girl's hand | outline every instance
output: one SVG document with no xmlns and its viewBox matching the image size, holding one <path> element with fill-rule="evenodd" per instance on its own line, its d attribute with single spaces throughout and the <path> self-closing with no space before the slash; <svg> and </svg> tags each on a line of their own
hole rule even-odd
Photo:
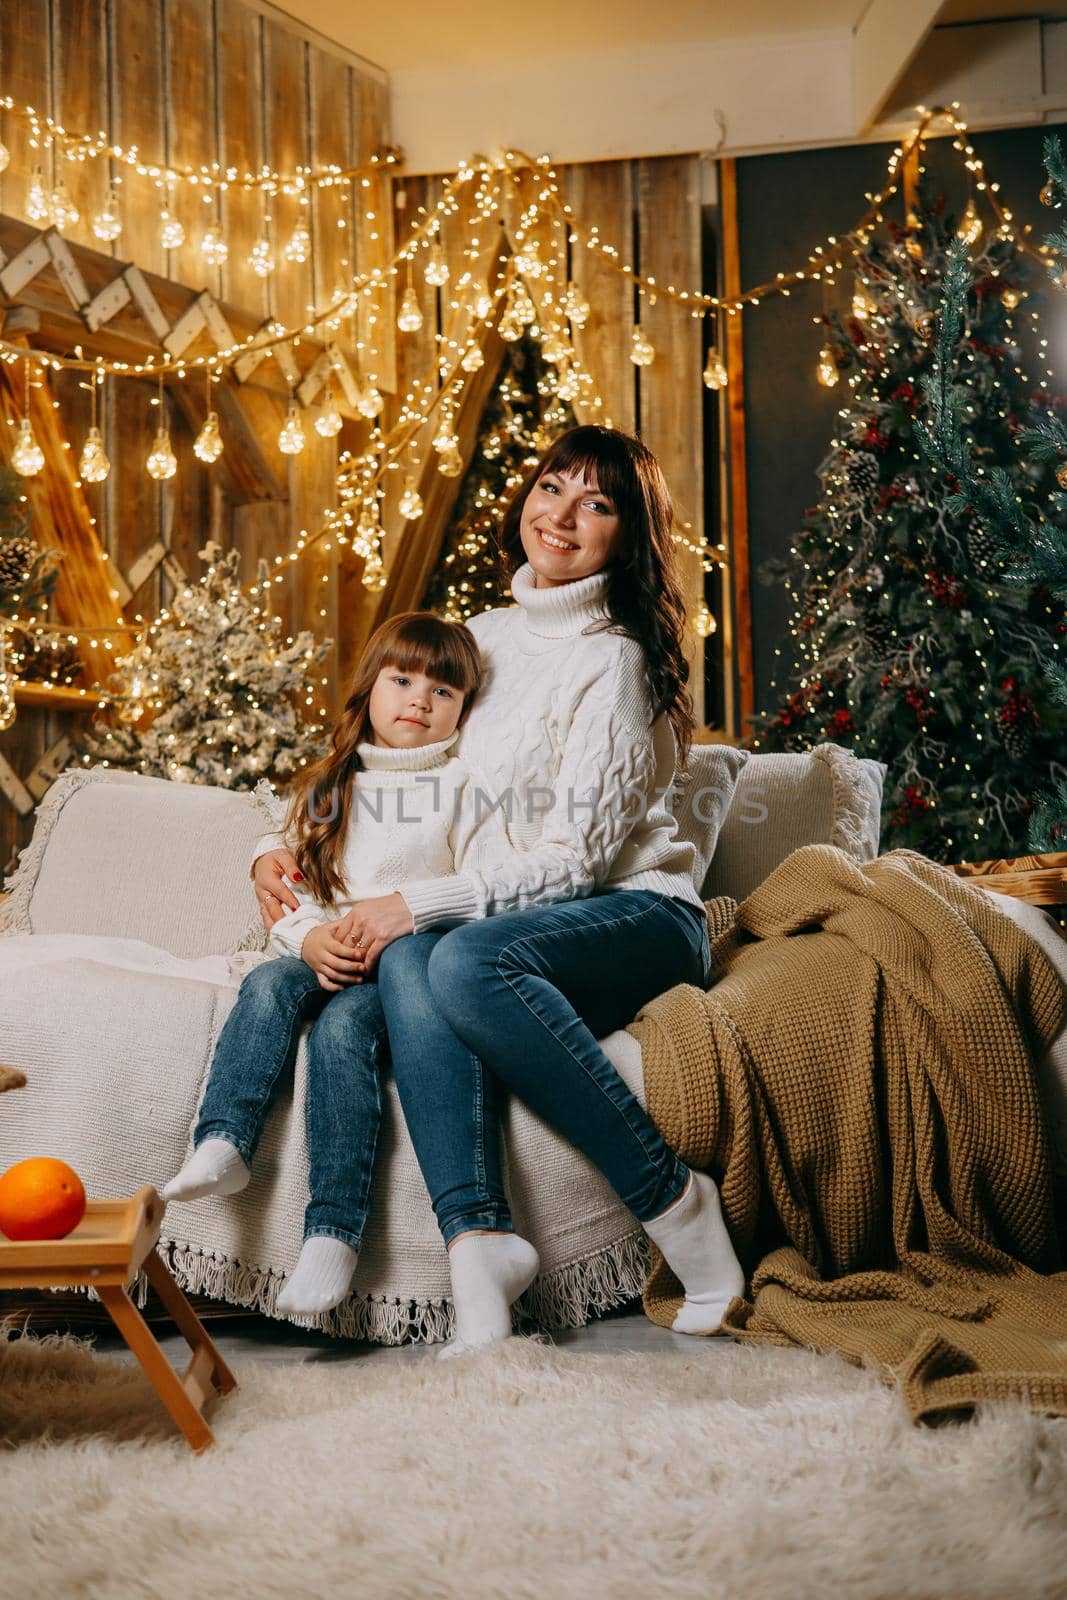
<svg viewBox="0 0 1067 1600">
<path fill-rule="evenodd" d="M 399 892 L 359 902 L 334 925 L 338 939 L 347 940 L 362 959 L 367 973 L 373 970 L 382 952 L 396 939 L 414 933 L 414 920 L 410 909 Z"/>
<path fill-rule="evenodd" d="M 287 910 L 297 911 L 299 904 L 289 887 L 283 882 L 283 874 L 295 881 L 301 881 L 302 877 L 295 859 L 289 851 L 281 849 L 259 856 L 254 864 L 253 873 L 255 891 L 263 923 L 268 932 Z"/>
<path fill-rule="evenodd" d="M 316 973 L 320 986 L 327 991 L 336 992 L 343 988 L 364 981 L 364 963 L 355 953 L 351 946 L 338 937 L 336 923 L 315 927 L 305 936 L 301 948 L 301 958 Z"/>
</svg>

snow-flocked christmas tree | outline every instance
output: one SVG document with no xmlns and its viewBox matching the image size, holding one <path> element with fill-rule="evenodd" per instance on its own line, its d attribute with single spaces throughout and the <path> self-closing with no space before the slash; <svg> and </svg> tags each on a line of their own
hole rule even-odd
<svg viewBox="0 0 1067 1600">
<path fill-rule="evenodd" d="M 835 436 L 819 471 L 823 496 L 808 513 L 789 560 L 769 575 L 786 579 L 793 600 L 794 690 L 758 722 L 753 742 L 760 750 L 805 749 L 829 739 L 887 763 L 882 847 L 910 846 L 942 861 L 1010 854 L 1025 848 L 1034 782 L 1051 771 L 1067 729 L 1067 716 L 1051 697 L 1042 667 L 1064 630 L 1065 608 L 1044 582 L 1012 583 L 1000 545 L 976 505 L 953 495 L 956 484 L 926 464 L 918 445 L 924 410 L 924 380 L 934 361 L 942 290 L 956 228 L 939 205 L 928 206 L 888 240 L 872 239 L 860 263 L 850 317 L 827 316 L 820 381 L 846 381 Z M 1016 440 L 1031 399 L 1011 314 L 1024 293 L 1016 247 L 999 233 L 977 249 L 976 216 L 971 210 L 961 224 L 972 250 L 973 285 L 953 353 L 969 447 L 986 471 L 998 466 L 1025 505 L 1041 499 L 1048 490 L 1049 469 L 1020 455 Z"/>
<path fill-rule="evenodd" d="M 242 590 L 238 577 L 239 554 L 210 543 L 199 553 L 207 568 L 199 584 L 179 591 L 170 607 L 129 654 L 117 661 L 117 675 L 107 690 L 118 722 L 111 727 L 99 719 L 82 757 L 158 777 L 246 790 L 264 779 L 283 786 L 326 746 L 323 726 L 300 721 L 298 702 L 311 709 L 318 687 L 308 675 L 329 651 L 330 641 L 316 642 L 308 631 L 286 640 L 281 619 L 268 613 Z"/>
</svg>

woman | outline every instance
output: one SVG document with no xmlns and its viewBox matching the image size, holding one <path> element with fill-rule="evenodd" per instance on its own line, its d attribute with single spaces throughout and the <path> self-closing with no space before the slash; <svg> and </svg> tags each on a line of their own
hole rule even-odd
<svg viewBox="0 0 1067 1600">
<path fill-rule="evenodd" d="M 615 430 L 583 425 L 558 438 L 531 471 L 505 512 L 501 538 L 517 607 L 486 612 L 469 621 L 487 667 L 486 682 L 461 735 L 461 757 L 485 777 L 487 793 L 505 809 L 515 851 L 492 870 L 398 884 L 396 892 L 355 905 L 342 926 L 367 973 L 376 966 L 394 1073 L 411 1136 L 449 1253 L 459 1350 L 510 1335 L 510 1307 L 537 1274 L 537 1252 L 514 1233 L 501 1178 L 495 1085 L 502 1083 L 595 1162 L 659 1248 L 687 1291 L 674 1325 L 679 1332 L 712 1333 L 745 1282 L 721 1216 L 717 1187 L 675 1157 L 595 1041 L 629 1022 L 644 1003 L 679 983 L 705 984 L 710 964 L 706 918 L 692 878 L 693 849 L 678 840 L 668 804 L 677 745 L 686 759 L 693 725 L 681 641 L 684 612 L 674 561 L 671 503 L 658 462 L 640 441 Z M 295 902 L 283 876 L 297 872 L 292 856 L 275 849 L 255 863 L 257 893 L 268 925 Z"/>
</svg>

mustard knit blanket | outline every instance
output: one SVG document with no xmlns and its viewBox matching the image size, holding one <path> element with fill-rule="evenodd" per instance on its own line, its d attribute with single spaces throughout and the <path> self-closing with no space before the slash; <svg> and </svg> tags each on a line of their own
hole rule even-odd
<svg viewBox="0 0 1067 1600">
<path fill-rule="evenodd" d="M 1050 1174 L 1033 1061 L 1063 1025 L 1063 986 L 1041 949 L 976 888 L 919 855 L 901 850 L 861 865 L 830 845 L 798 849 L 739 907 L 726 899 L 708 902 L 715 965 L 708 993 L 683 985 L 645 1006 L 630 1029 L 642 1046 L 648 1110 L 674 1150 L 718 1180 L 730 1232 L 751 1280 L 752 1303 L 735 1301 L 726 1321 L 734 1336 L 835 1351 L 855 1362 L 872 1360 L 899 1385 L 913 1420 L 967 1408 L 984 1399 L 1021 1396 L 1037 1410 L 1067 1415 L 1067 1273 L 1060 1273 Z M 651 1319 L 670 1326 L 681 1288 L 655 1252 L 644 1303 Z"/>
</svg>

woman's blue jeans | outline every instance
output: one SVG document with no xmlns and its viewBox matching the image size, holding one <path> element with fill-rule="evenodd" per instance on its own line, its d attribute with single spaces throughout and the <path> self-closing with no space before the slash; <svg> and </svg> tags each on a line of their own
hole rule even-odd
<svg viewBox="0 0 1067 1600">
<path fill-rule="evenodd" d="M 306 1116 L 310 1199 L 305 1214 L 304 1238 L 322 1234 L 342 1240 L 359 1252 L 370 1207 L 371 1183 L 381 1118 L 380 1068 L 385 1046 L 385 1021 L 375 981 L 330 992 L 322 989 L 313 970 L 300 959 L 278 957 L 254 969 L 242 982 L 237 1001 L 220 1034 L 194 1135 L 194 1148 L 210 1137 L 225 1137 L 251 1165 L 276 1086 L 294 1060 L 302 1024 L 315 1018 L 308 1042 Z"/>
<path fill-rule="evenodd" d="M 501 1177 L 497 1085 L 504 1085 L 595 1163 L 639 1221 L 656 1217 L 681 1194 L 688 1175 L 596 1041 L 630 1022 L 644 1003 L 681 982 L 705 986 L 711 964 L 704 911 L 660 893 L 622 890 L 596 893 L 589 898 L 508 913 L 456 928 L 403 937 L 382 952 L 378 977 L 393 1069 L 405 1117 L 445 1242 L 471 1229 L 513 1229 Z"/>
</svg>

